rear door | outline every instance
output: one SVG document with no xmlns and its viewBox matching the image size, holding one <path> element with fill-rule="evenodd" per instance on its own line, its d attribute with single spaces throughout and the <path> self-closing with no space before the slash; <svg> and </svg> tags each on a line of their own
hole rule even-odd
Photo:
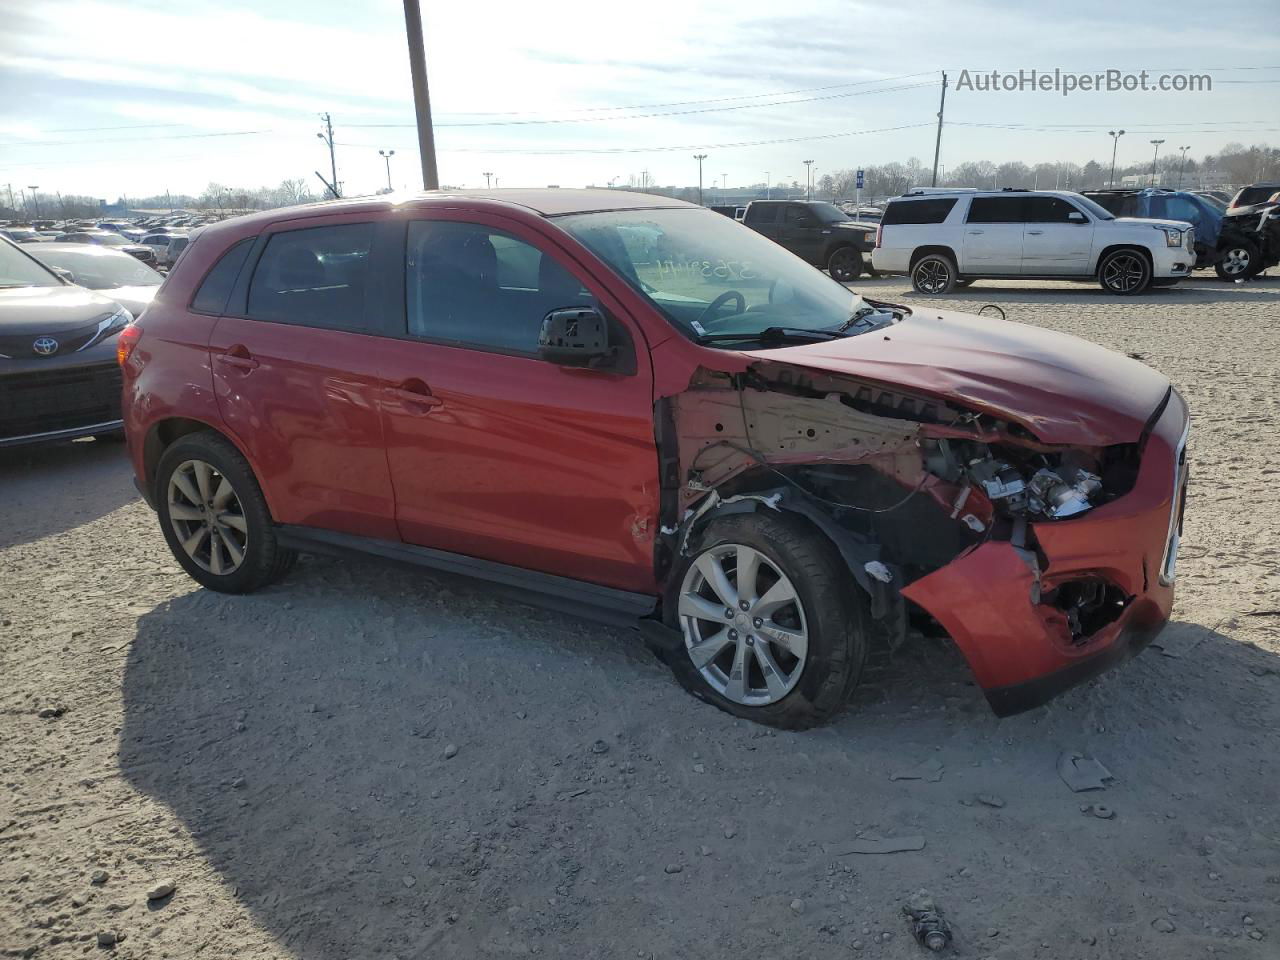
<svg viewBox="0 0 1280 960">
<path fill-rule="evenodd" d="M 441 211 L 409 220 L 401 235 L 404 243 L 400 344 L 389 360 L 381 407 L 401 538 L 410 543 L 624 589 L 647 592 L 653 589 L 653 550 L 658 504 L 658 467 L 653 418 L 652 375 L 646 342 L 618 302 L 554 241 L 529 226 L 494 215 Z M 555 308 L 594 305 L 606 313 L 626 361 L 611 369 L 570 368 L 544 361 L 536 353 L 543 316 Z"/>
<path fill-rule="evenodd" d="M 1019 195 L 1004 196 L 979 196 L 971 199 L 963 234 L 959 268 L 961 273 L 1015 275 L 1021 272 L 1023 245 L 1023 206 L 1025 198 Z"/>
<path fill-rule="evenodd" d="M 215 391 L 221 416 L 254 464 L 276 521 L 397 541 L 392 491 L 383 442 L 380 409 L 380 365 L 390 343 L 377 335 L 384 285 L 374 282 L 379 237 L 387 230 L 368 217 L 344 215 L 276 223 L 258 240 L 225 311 L 212 330 L 210 349 Z"/>
<path fill-rule="evenodd" d="M 1088 272 L 1094 229 L 1094 222 L 1068 200 L 1054 196 L 1031 196 L 1024 199 L 1023 273 L 1027 275 L 1080 275 Z"/>
<path fill-rule="evenodd" d="M 772 240 L 776 242 L 780 239 L 782 226 L 780 215 L 782 204 L 767 202 L 753 202 L 746 207 L 743 221 L 746 225 Z"/>
</svg>

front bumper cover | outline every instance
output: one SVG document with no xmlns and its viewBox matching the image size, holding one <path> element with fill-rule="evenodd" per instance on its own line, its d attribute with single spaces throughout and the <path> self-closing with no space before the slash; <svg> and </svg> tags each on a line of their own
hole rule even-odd
<svg viewBox="0 0 1280 960">
<path fill-rule="evenodd" d="M 1175 593 L 1172 578 L 1161 577 L 1171 539 L 1179 528 L 1187 474 L 1181 456 L 1187 420 L 1186 406 L 1174 391 L 1145 441 L 1137 479 L 1131 493 L 1073 519 L 1030 525 L 1031 540 L 1040 552 L 1040 561 L 1008 542 L 988 541 L 968 551 L 944 567 L 910 584 L 901 593 L 933 616 L 946 629 L 968 661 L 993 710 L 1001 717 L 1040 705 L 1058 693 L 1091 678 L 1144 648 L 1170 618 Z M 1117 617 L 1087 636 L 1073 636 L 1062 613 L 1045 599 L 1058 586 L 1085 579 L 1102 580 L 1126 599 Z"/>
</svg>

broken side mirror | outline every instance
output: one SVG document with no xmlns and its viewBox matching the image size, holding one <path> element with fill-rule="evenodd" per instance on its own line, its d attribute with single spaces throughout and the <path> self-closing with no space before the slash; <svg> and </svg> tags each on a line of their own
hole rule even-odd
<svg viewBox="0 0 1280 960">
<path fill-rule="evenodd" d="M 1070 223 L 1083 224 L 1088 222 L 1087 219 L 1083 213 L 1076 211 L 1069 212 L 1067 218 Z"/>
<path fill-rule="evenodd" d="M 616 353 L 610 343 L 609 328 L 606 318 L 593 306 L 554 308 L 543 319 L 538 342 L 538 354 L 541 359 L 564 366 L 583 367 L 609 367 Z"/>
</svg>

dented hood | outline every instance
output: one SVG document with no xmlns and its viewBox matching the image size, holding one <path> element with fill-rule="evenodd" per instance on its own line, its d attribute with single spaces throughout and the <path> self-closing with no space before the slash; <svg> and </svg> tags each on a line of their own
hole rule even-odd
<svg viewBox="0 0 1280 960">
<path fill-rule="evenodd" d="M 1092 446 L 1135 442 L 1169 389 L 1169 379 L 1142 363 L 1079 338 L 1028 325 L 959 313 L 920 309 L 893 326 L 844 339 L 768 351 L 771 358 L 815 369 L 930 394 L 964 407 L 1020 423 L 1046 443 Z"/>
</svg>

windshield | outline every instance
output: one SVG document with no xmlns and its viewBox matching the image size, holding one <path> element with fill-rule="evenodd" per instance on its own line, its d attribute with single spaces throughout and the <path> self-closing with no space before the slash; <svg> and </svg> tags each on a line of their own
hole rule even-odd
<svg viewBox="0 0 1280 960">
<path fill-rule="evenodd" d="M 846 221 L 851 219 L 845 212 L 831 203 L 823 202 L 812 202 L 807 205 L 820 222 L 827 223 Z"/>
<path fill-rule="evenodd" d="M 48 287 L 59 286 L 61 282 L 57 277 L 10 244 L 0 240 L 0 288 L 27 287 Z"/>
<path fill-rule="evenodd" d="M 95 290 L 134 286 L 157 286 L 165 279 L 157 272 L 128 254 L 104 251 L 82 250 L 50 250 L 43 248 L 31 251 L 35 257 L 47 265 L 68 270 L 73 274 L 72 283 Z"/>
<path fill-rule="evenodd" d="M 130 241 L 123 237 L 117 234 L 104 232 L 100 234 L 92 234 L 92 242 L 102 245 L 109 246 L 118 246 L 129 245 Z"/>
<path fill-rule="evenodd" d="M 1072 194 L 1072 200 L 1087 210 L 1097 219 L 1107 221 L 1116 219 L 1115 216 L 1093 200 L 1080 194 Z"/>
<path fill-rule="evenodd" d="M 558 218 L 558 223 L 614 269 L 686 335 L 696 339 L 718 334 L 759 333 L 772 328 L 806 331 L 834 331 L 845 326 L 857 310 L 867 306 L 859 296 L 753 230 L 706 209 L 669 209 L 581 214 Z"/>
</svg>

